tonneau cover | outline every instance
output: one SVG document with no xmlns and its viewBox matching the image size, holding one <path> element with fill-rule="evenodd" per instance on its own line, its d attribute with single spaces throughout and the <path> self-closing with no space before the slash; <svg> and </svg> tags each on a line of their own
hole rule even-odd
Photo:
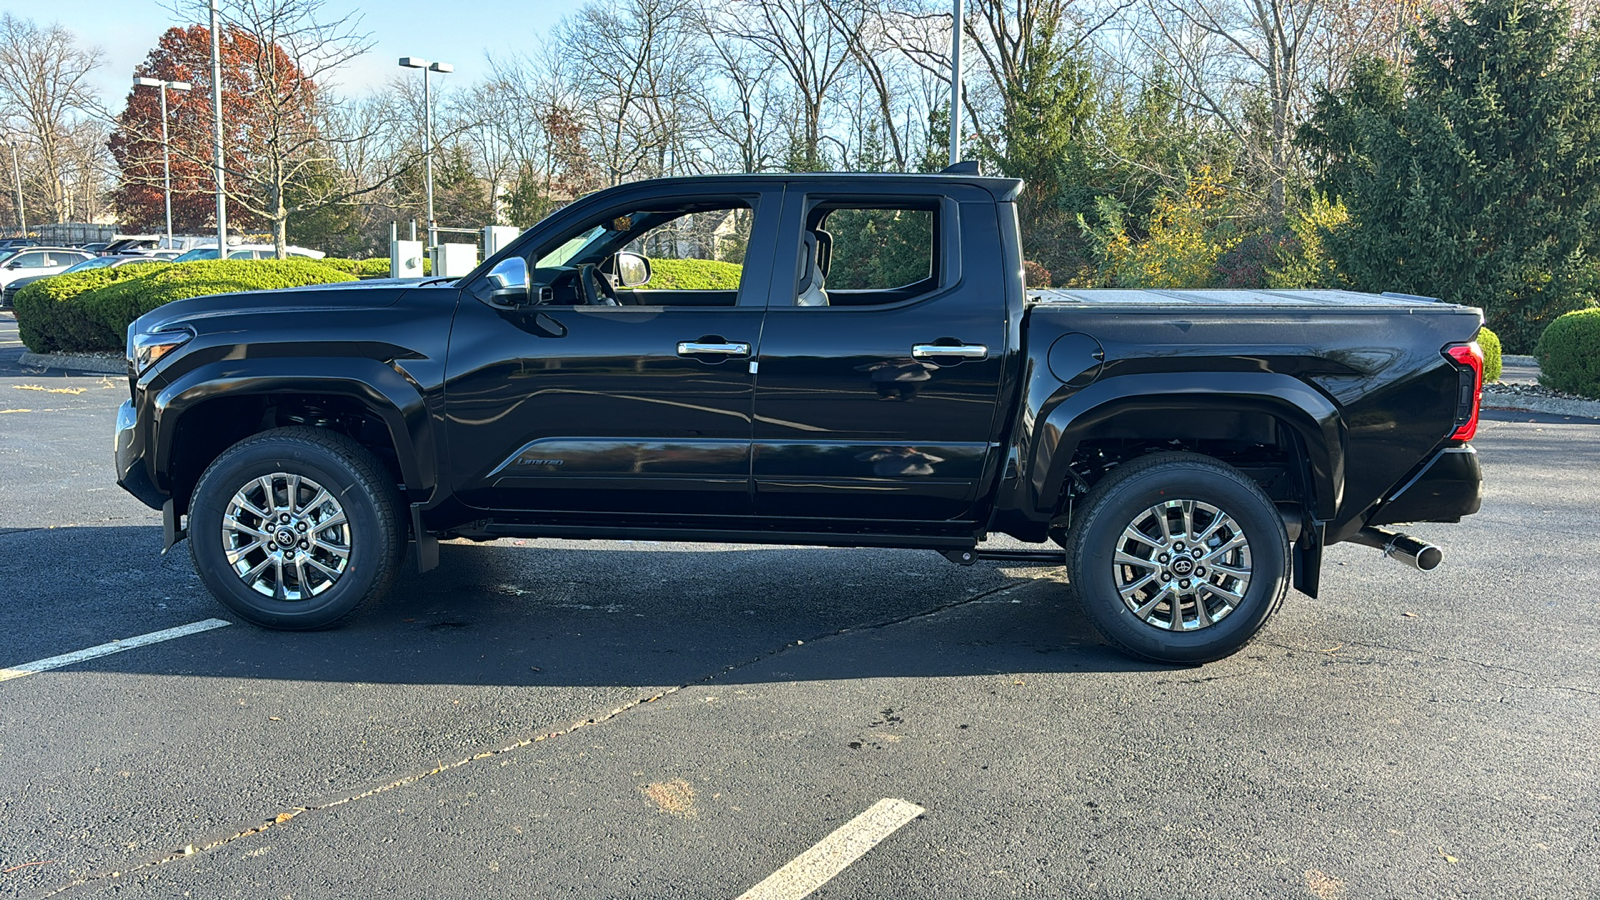
<svg viewBox="0 0 1600 900">
<path fill-rule="evenodd" d="M 1335 306 L 1380 307 L 1438 307 L 1451 310 L 1458 307 L 1429 298 L 1392 294 L 1379 295 L 1339 290 L 1189 290 L 1154 289 L 1051 289 L 1027 291 L 1030 302 L 1045 304 L 1133 305 L 1169 308 L 1175 306 L 1202 306 L 1321 307 Z"/>
</svg>

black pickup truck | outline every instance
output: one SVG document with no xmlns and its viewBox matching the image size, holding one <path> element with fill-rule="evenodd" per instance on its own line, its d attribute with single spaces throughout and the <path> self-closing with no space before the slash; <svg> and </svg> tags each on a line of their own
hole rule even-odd
<svg viewBox="0 0 1600 900">
<path fill-rule="evenodd" d="M 1015 204 L 1020 182 L 967 174 L 737 176 L 648 181 L 600 192 L 563 208 L 459 280 L 379 282 L 189 299 L 155 309 L 128 329 L 131 399 L 118 414 L 115 457 L 118 483 L 164 515 L 167 548 L 187 535 L 195 567 L 215 597 L 248 621 L 279 629 L 325 628 L 388 589 L 412 544 L 420 571 L 435 565 L 439 538 L 547 537 L 748 542 L 935 549 L 960 565 L 986 558 L 1066 566 L 1073 591 L 1106 640 L 1141 658 L 1194 664 L 1242 648 L 1293 587 L 1315 597 L 1323 547 L 1340 540 L 1367 543 L 1422 570 L 1439 564 L 1440 550 L 1378 526 L 1411 521 L 1452 522 L 1479 509 L 1482 475 L 1472 446 L 1482 382 L 1478 310 L 1417 298 L 1333 292 L 1096 290 L 1028 292 Z M 1040 549 L 980 543 L 1005 534 Z"/>
</svg>

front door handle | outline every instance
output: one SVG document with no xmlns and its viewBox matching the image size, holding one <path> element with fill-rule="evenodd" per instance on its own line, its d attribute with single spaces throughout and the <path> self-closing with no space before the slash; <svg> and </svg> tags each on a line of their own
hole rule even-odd
<svg viewBox="0 0 1600 900">
<path fill-rule="evenodd" d="M 988 355 L 988 348 L 984 345 L 971 345 L 917 344 L 912 347 L 912 357 L 919 359 L 946 357 L 957 357 L 965 359 L 986 359 Z"/>
<path fill-rule="evenodd" d="M 689 357 L 705 355 L 716 355 L 734 357 L 748 357 L 752 351 L 750 343 L 736 342 L 715 343 L 686 341 L 677 343 L 677 355 L 685 357 Z"/>
</svg>

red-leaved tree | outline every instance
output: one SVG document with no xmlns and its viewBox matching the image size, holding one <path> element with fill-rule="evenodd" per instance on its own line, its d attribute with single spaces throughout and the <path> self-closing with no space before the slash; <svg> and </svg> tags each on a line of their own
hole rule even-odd
<svg viewBox="0 0 1600 900">
<path fill-rule="evenodd" d="M 133 75 L 193 84 L 189 92 L 167 91 L 174 230 L 192 233 L 202 232 L 215 225 L 214 179 L 212 171 L 213 119 L 211 97 L 210 32 L 204 25 L 169 28 Z M 112 194 L 121 221 L 128 228 L 153 229 L 164 222 L 162 149 L 159 88 L 133 87 L 108 144 L 121 173 L 121 184 Z M 249 176 L 260 164 L 257 152 L 263 116 L 257 82 L 249 62 L 260 50 L 255 41 L 241 30 L 225 29 L 221 40 L 225 160 L 229 175 Z M 229 225 L 240 228 L 261 227 L 262 219 L 247 204 L 230 203 Z M 310 95 L 310 85 L 296 89 L 293 66 L 283 59 L 290 94 Z"/>
</svg>

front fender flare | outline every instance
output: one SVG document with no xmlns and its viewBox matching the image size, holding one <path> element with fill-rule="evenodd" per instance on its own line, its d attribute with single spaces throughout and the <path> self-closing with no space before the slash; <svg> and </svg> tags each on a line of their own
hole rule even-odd
<svg viewBox="0 0 1600 900">
<path fill-rule="evenodd" d="M 403 481 L 408 489 L 432 490 L 435 486 L 438 468 L 431 422 L 421 390 L 402 373 L 378 360 L 361 358 L 315 358 L 295 357 L 246 360 L 224 360 L 203 365 L 181 375 L 160 389 L 153 402 L 153 469 L 165 482 L 170 471 L 178 425 L 185 413 L 204 402 L 215 398 L 279 393 L 335 395 L 355 399 L 382 419 L 395 449 Z"/>
<path fill-rule="evenodd" d="M 1292 376 L 1268 372 L 1187 373 L 1180 379 L 1162 373 L 1142 373 L 1103 379 L 1077 392 L 1061 392 L 1044 406 L 1033 436 L 1028 468 L 1030 493 L 1038 511 L 1050 514 L 1063 488 L 1076 448 L 1102 424 L 1126 413 L 1158 414 L 1165 410 L 1209 409 L 1258 412 L 1269 415 L 1300 436 L 1312 492 L 1312 515 L 1319 520 L 1332 519 L 1342 502 L 1345 450 L 1345 425 L 1336 405 L 1320 391 Z"/>
</svg>

